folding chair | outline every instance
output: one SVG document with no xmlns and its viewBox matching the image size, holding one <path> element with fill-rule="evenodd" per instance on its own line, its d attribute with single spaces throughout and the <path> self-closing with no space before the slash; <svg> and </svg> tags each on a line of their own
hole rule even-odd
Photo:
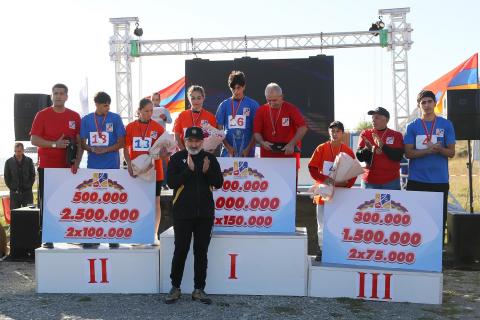
<svg viewBox="0 0 480 320">
<path fill-rule="evenodd" d="M 5 220 L 7 224 L 10 224 L 11 219 L 10 204 L 10 197 L 8 196 L 1 198 L 3 210 Z"/>
</svg>

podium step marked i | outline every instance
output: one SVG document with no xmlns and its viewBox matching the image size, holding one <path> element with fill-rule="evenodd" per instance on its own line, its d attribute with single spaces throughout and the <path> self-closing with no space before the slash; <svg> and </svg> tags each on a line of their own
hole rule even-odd
<svg viewBox="0 0 480 320">
<path fill-rule="evenodd" d="M 424 272 L 408 271 L 396 269 L 389 269 L 353 267 L 331 264 L 324 264 L 316 262 L 311 257 L 309 264 L 308 296 L 329 298 L 342 297 L 381 301 L 422 303 L 429 304 L 442 304 L 443 279 L 443 274 L 436 272 Z"/>
<path fill-rule="evenodd" d="M 37 292 L 42 293 L 159 293 L 159 247 L 141 246 L 122 245 L 117 249 L 110 249 L 106 243 L 94 249 L 85 249 L 75 245 L 63 243 L 56 243 L 54 249 L 39 248 L 35 250 L 36 261 L 35 265 Z"/>
<path fill-rule="evenodd" d="M 213 294 L 275 295 L 302 296 L 307 295 L 307 276 L 308 272 L 307 253 L 307 236 L 306 231 L 303 227 L 293 234 L 244 234 L 222 232 L 213 234 L 209 248 L 206 292 Z M 174 235 L 172 227 L 160 235 L 161 248 L 160 253 L 160 269 L 161 275 L 160 292 L 165 293 L 169 291 L 171 287 L 170 275 L 174 246 Z M 183 292 L 193 292 L 193 250 L 191 246 L 186 263 L 181 288 Z"/>
</svg>

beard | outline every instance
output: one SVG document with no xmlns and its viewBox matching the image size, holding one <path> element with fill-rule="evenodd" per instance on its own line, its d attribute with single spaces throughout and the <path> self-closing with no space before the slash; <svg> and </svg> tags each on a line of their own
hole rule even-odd
<svg viewBox="0 0 480 320">
<path fill-rule="evenodd" d="M 186 149 L 190 155 L 196 155 L 203 149 L 199 147 L 200 148 L 194 148 L 186 147 Z"/>
</svg>

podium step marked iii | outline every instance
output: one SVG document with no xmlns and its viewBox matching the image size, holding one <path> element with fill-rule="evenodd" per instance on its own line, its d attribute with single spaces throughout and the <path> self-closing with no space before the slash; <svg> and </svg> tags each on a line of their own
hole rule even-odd
<svg viewBox="0 0 480 320">
<path fill-rule="evenodd" d="M 395 269 L 389 269 L 350 267 L 339 265 L 317 263 L 311 257 L 309 264 L 308 296 L 329 298 L 344 297 L 356 299 L 361 299 L 381 301 L 422 303 L 429 304 L 442 304 L 443 279 L 443 274 L 435 272 L 423 272 L 407 271 Z"/>
</svg>

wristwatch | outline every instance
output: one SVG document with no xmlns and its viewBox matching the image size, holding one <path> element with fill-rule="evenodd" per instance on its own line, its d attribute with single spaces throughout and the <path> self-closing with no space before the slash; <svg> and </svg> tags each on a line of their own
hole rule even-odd
<svg viewBox="0 0 480 320">
<path fill-rule="evenodd" d="M 52 144 L 52 148 L 56 148 L 57 146 L 55 142 L 53 143 Z"/>
</svg>

